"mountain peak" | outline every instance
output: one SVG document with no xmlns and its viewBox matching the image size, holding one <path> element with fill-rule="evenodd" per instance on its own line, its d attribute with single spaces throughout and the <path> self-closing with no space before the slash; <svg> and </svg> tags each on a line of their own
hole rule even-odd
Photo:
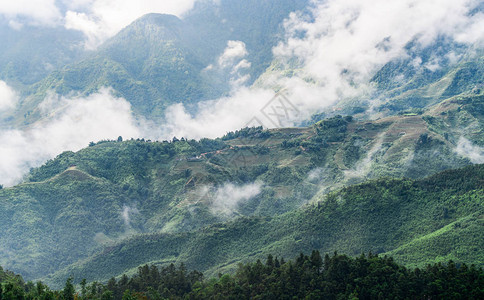
<svg viewBox="0 0 484 300">
<path fill-rule="evenodd" d="M 177 17 L 178 16 L 168 14 L 150 13 L 142 16 L 133 22 L 131 25 L 140 24 L 154 24 L 167 26 L 172 25 L 178 25 L 183 22 Z"/>
</svg>

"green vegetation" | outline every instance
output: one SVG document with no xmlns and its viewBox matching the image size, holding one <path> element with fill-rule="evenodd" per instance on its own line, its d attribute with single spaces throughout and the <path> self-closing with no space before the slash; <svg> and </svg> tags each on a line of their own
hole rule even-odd
<svg viewBox="0 0 484 300">
<path fill-rule="evenodd" d="M 357 255 L 362 252 L 391 253 L 397 261 L 410 266 L 425 267 L 426 263 L 442 262 L 451 259 L 460 263 L 484 265 L 484 254 L 482 244 L 484 237 L 483 223 L 484 205 L 483 191 L 484 165 L 477 165 L 458 170 L 447 171 L 427 179 L 415 181 L 407 180 L 383 179 L 349 187 L 330 194 L 315 204 L 275 217 L 242 217 L 226 223 L 216 224 L 194 231 L 183 233 L 148 234 L 135 236 L 114 245 L 84 261 L 71 266 L 44 280 L 59 284 L 71 273 L 76 278 L 86 278 L 90 281 L 107 279 L 135 269 L 140 265 L 149 262 L 163 265 L 184 262 L 188 268 L 196 269 L 213 276 L 219 272 L 235 270 L 238 262 L 246 262 L 272 254 L 285 257 L 295 256 L 298 252 L 316 249 L 324 253 L 338 250 L 351 255 Z"/>
<path fill-rule="evenodd" d="M 206 41 L 200 39 L 194 32 L 193 28 L 174 16 L 153 14 L 149 14 L 137 20 L 114 37 L 105 43 L 95 52 L 85 59 L 55 71 L 43 80 L 32 87 L 33 95 L 28 98 L 22 108 L 33 112 L 27 122 L 36 120 L 36 106 L 45 98 L 47 91 L 53 91 L 61 95 L 67 95 L 73 92 L 78 92 L 82 94 L 90 94 L 96 92 L 103 87 L 112 87 L 116 92 L 118 96 L 122 96 L 130 102 L 135 113 L 148 117 L 161 117 L 165 108 L 174 103 L 192 103 L 218 95 L 221 91 L 215 91 L 208 78 L 202 76 L 201 72 L 210 62 L 197 55 L 195 49 L 208 46 Z"/>
<path fill-rule="evenodd" d="M 392 257 L 381 257 L 371 253 L 353 258 L 335 253 L 331 257 L 327 254 L 323 257 L 314 249 L 309 257 L 301 253 L 296 259 L 289 261 L 268 255 L 264 263 L 259 260 L 245 264 L 239 264 L 235 274 L 219 274 L 217 278 L 204 279 L 203 274 L 197 271 L 188 271 L 183 263 L 178 268 L 173 264 L 161 268 L 145 265 L 138 268 L 137 273 L 130 278 L 125 273 L 118 281 L 113 277 L 104 284 L 94 282 L 88 285 L 86 280 L 81 281 L 79 291 L 75 290 L 71 277 L 67 279 L 63 290 L 53 292 L 39 281 L 35 286 L 31 282 L 24 284 L 22 278 L 11 273 L 5 272 L 0 268 L 0 299 L 121 299 L 125 300 L 136 299 L 306 299 L 384 299 L 410 298 L 443 299 L 479 299 L 484 297 L 484 271 L 474 265 L 458 264 L 451 261 L 445 264 L 429 264 L 424 268 L 408 269 L 394 262 Z"/>
<path fill-rule="evenodd" d="M 313 116 L 303 127 L 265 130 L 261 127 L 244 128 L 215 139 L 188 140 L 174 137 L 171 141 L 124 140 L 92 142 L 79 152 L 65 152 L 30 172 L 17 187 L 0 187 L 0 264 L 31 280 L 41 279 L 61 291 L 52 291 L 41 283 L 25 283 L 21 277 L 0 268 L 0 299 L 61 299 L 210 298 L 282 298 L 379 298 L 384 297 L 436 298 L 482 297 L 482 270 L 467 265 L 484 266 L 483 191 L 484 166 L 471 164 L 482 161 L 484 104 L 483 85 L 484 68 L 483 51 L 441 38 L 423 47 L 411 41 L 405 48 L 407 56 L 388 62 L 370 80 L 375 89 L 362 99 L 347 99 Z M 229 41 L 244 41 L 247 51 L 249 84 L 268 87 L 264 80 L 277 71 L 288 77 L 298 72 L 299 62 L 280 63 L 273 58 L 272 49 L 281 41 L 282 23 L 292 11 L 308 9 L 309 0 L 255 1 L 200 1 L 182 18 L 157 14 L 144 15 L 91 53 L 72 46 L 83 40 L 80 32 L 74 35 L 60 28 L 42 30 L 26 25 L 23 31 L 1 30 L 0 78 L 19 91 L 19 106 L 0 115 L 1 126 L 34 125 L 43 115 L 39 105 L 51 91 L 65 97 L 86 96 L 107 87 L 130 102 L 136 116 L 159 121 L 168 105 L 182 102 L 190 113 L 196 112 L 197 102 L 227 95 L 235 73 L 216 66 Z M 339 250 L 353 257 L 370 252 L 394 257 L 361 256 L 355 259 L 338 255 L 321 259 L 320 254 Z M 316 249 L 310 257 L 302 255 L 287 264 L 272 256 L 291 257 Z M 227 273 L 214 279 L 204 280 L 201 272 L 209 277 Z"/>
<path fill-rule="evenodd" d="M 270 130 L 259 128 L 245 128 L 216 140 L 204 139 L 198 141 L 175 138 L 171 141 L 155 142 L 139 140 L 100 141 L 76 153 L 66 152 L 42 166 L 32 170 L 24 183 L 12 188 L 0 188 L 0 225 L 4 233 L 0 237 L 0 264 L 20 273 L 29 280 L 47 276 L 120 243 L 125 239 L 160 233 L 175 235 L 169 238 L 176 240 L 168 252 L 160 255 L 164 259 L 179 259 L 181 245 L 192 239 L 196 232 L 208 226 L 242 217 L 255 217 L 256 223 L 267 217 L 277 217 L 269 222 L 273 226 L 283 228 L 293 226 L 275 223 L 279 216 L 296 210 L 305 204 L 323 199 L 326 194 L 345 186 L 384 176 L 421 178 L 446 169 L 468 165 L 471 161 L 457 155 L 453 150 L 454 145 L 444 138 L 445 133 L 429 118 L 443 110 L 436 108 L 435 112 L 419 116 L 406 116 L 392 117 L 372 122 L 358 122 L 349 117 L 338 116 L 321 121 L 308 128 L 293 128 Z M 217 202 L 231 197 L 230 189 L 242 190 L 257 186 L 257 192 L 248 198 L 238 198 L 229 206 L 217 207 Z M 109 276 L 115 275 L 144 262 L 160 259 L 155 254 L 144 257 L 140 253 L 140 259 L 128 264 Z M 201 268 L 195 258 L 193 267 L 204 271 L 221 265 L 227 258 L 220 258 Z M 280 241 L 277 247 L 283 249 L 296 238 L 283 235 L 274 238 L 273 242 Z M 411 240 L 402 240 L 381 249 L 395 250 Z M 477 110 L 466 104 L 456 115 Z M 248 253 L 243 250 L 234 254 L 233 259 L 245 257 Z M 448 223 L 438 224 L 424 232 L 428 234 Z M 300 246 L 301 251 L 321 246 L 316 244 Z M 411 253 L 416 246 L 412 244 L 400 251 Z M 472 104 L 478 108 L 481 98 L 472 98 Z M 474 113 L 474 120 L 480 122 L 481 115 Z M 407 263 L 415 263 L 419 260 L 412 256 Z M 358 249 L 344 245 L 336 249 Z M 446 110 L 450 113 L 456 109 L 454 105 Z M 96 274 L 93 278 L 104 278 L 104 274 Z M 260 244 L 252 244 L 252 249 L 259 249 Z M 289 214 L 288 218 L 306 218 Z M 244 226 L 234 221 L 233 226 Z"/>
</svg>

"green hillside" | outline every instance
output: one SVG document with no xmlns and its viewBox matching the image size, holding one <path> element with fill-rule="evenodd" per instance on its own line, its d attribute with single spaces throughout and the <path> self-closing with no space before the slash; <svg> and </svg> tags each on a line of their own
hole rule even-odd
<svg viewBox="0 0 484 300">
<path fill-rule="evenodd" d="M 377 84 L 379 91 L 384 97 L 389 98 L 376 110 L 387 111 L 388 114 L 406 110 L 426 107 L 457 95 L 483 95 L 484 58 L 481 51 L 474 52 L 474 49 L 469 50 L 461 49 L 457 46 L 443 45 L 437 43 L 427 55 L 421 55 L 425 59 L 420 63 L 424 65 L 432 63 L 424 60 L 434 59 L 444 52 L 453 49 L 458 53 L 461 52 L 462 58 L 458 63 L 450 64 L 445 62 L 434 71 L 429 70 L 428 68 L 422 67 L 418 71 L 412 68 L 411 59 L 395 62 L 391 62 L 384 66 L 373 78 L 373 82 Z M 398 76 L 405 78 L 404 80 L 397 81 Z"/>
<path fill-rule="evenodd" d="M 410 180 L 382 179 L 349 187 L 333 193 L 314 204 L 276 217 L 246 217 L 222 224 L 216 224 L 197 231 L 175 234 L 147 234 L 133 237 L 106 249 L 102 252 L 44 279 L 49 282 L 61 284 L 70 273 L 77 279 L 106 280 L 147 262 L 158 264 L 185 262 L 188 268 L 195 268 L 211 276 L 221 271 L 234 270 L 239 262 L 247 262 L 258 258 L 262 259 L 271 253 L 280 257 L 291 257 L 309 249 L 319 249 L 322 253 L 338 251 L 355 256 L 363 252 L 391 253 L 397 262 L 402 262 L 410 266 L 422 267 L 431 262 L 440 262 L 450 259 L 471 264 L 484 265 L 483 241 L 484 237 L 483 223 L 484 203 L 483 191 L 484 185 L 484 165 L 477 165 L 458 170 L 447 171 L 423 180 Z"/>
<path fill-rule="evenodd" d="M 264 130 L 260 128 L 247 128 L 214 140 L 178 140 L 159 142 L 137 140 L 100 142 L 78 152 L 65 152 L 41 167 L 32 170 L 24 183 L 14 187 L 0 190 L 0 225 L 4 233 L 0 238 L 0 264 L 20 273 L 29 279 L 45 276 L 89 256 L 126 238 L 142 234 L 161 233 L 165 234 L 182 233 L 189 236 L 207 226 L 241 217 L 273 217 L 293 211 L 305 204 L 317 201 L 330 192 L 346 186 L 382 176 L 420 178 L 448 169 L 469 165 L 471 161 L 455 152 L 456 145 L 462 133 L 442 129 L 450 125 L 454 128 L 468 122 L 482 124 L 479 107 L 482 103 L 482 96 L 452 100 L 437 106 L 427 114 L 390 117 L 371 122 L 358 122 L 349 117 L 336 117 L 318 122 L 311 127 Z M 450 118 L 440 118 L 437 125 L 431 117 L 445 112 Z M 470 141 L 480 144 L 478 134 L 466 136 Z M 399 243 L 399 247 L 417 247 Z"/>
<path fill-rule="evenodd" d="M 200 48 L 208 47 L 209 41 L 202 40 L 196 33 L 196 29 L 174 16 L 169 15 L 149 14 L 137 20 L 105 43 L 88 57 L 81 61 L 64 67 L 53 72 L 43 80 L 31 87 L 32 95 L 24 101 L 22 108 L 29 116 L 30 120 L 35 121 L 37 117 L 35 107 L 45 98 L 47 91 L 53 91 L 61 95 L 66 95 L 73 92 L 88 94 L 98 91 L 101 87 L 111 87 L 116 90 L 117 94 L 128 100 L 132 105 L 135 113 L 148 117 L 160 117 L 162 112 L 168 105 L 181 102 L 189 104 L 212 96 L 211 86 L 208 78 L 203 78 L 201 72 L 209 63 L 209 58 L 205 58 L 198 53 Z"/>
</svg>

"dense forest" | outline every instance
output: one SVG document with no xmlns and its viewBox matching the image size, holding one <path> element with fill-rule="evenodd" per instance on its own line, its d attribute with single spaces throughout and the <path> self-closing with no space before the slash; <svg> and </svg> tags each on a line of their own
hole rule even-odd
<svg viewBox="0 0 484 300">
<path fill-rule="evenodd" d="M 121 299 L 125 300 L 138 299 L 325 299 L 484 299 L 484 270 L 473 265 L 457 264 L 451 260 L 445 264 L 430 264 L 423 268 L 408 269 L 394 262 L 392 257 L 381 257 L 371 253 L 354 258 L 335 253 L 331 256 L 327 254 L 323 257 L 315 250 L 308 256 L 301 253 L 297 258 L 287 262 L 283 259 L 269 255 L 264 263 L 259 260 L 246 264 L 240 264 L 235 274 L 219 274 L 217 278 L 204 279 L 203 274 L 197 271 L 188 271 L 184 264 L 177 266 L 171 264 L 160 268 L 154 265 L 138 267 L 138 273 L 130 277 L 124 275 L 118 279 L 112 278 L 105 284 L 94 282 L 88 285 L 85 279 L 81 281 L 77 290 L 73 284 L 73 277 L 68 278 L 63 289 L 55 292 L 40 282 L 35 283 L 24 283 L 21 277 L 0 268 L 0 299 Z"/>
</svg>

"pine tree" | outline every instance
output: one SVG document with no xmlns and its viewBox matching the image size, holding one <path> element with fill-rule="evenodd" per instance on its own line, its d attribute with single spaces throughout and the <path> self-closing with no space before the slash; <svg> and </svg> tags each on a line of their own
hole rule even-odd
<svg viewBox="0 0 484 300">
<path fill-rule="evenodd" d="M 310 258 L 311 262 L 311 263 L 317 272 L 317 274 L 320 274 L 321 269 L 323 265 L 323 261 L 320 254 L 318 250 L 313 250 Z"/>
<path fill-rule="evenodd" d="M 85 298 L 87 295 L 87 290 L 86 288 L 87 282 L 85 278 L 81 281 L 80 286 L 81 284 L 81 294 L 82 298 Z"/>
<path fill-rule="evenodd" d="M 62 296 L 64 300 L 74 300 L 74 297 L 75 289 L 72 283 L 73 279 L 74 278 L 70 277 L 66 280 L 66 283 L 62 293 Z"/>
</svg>

